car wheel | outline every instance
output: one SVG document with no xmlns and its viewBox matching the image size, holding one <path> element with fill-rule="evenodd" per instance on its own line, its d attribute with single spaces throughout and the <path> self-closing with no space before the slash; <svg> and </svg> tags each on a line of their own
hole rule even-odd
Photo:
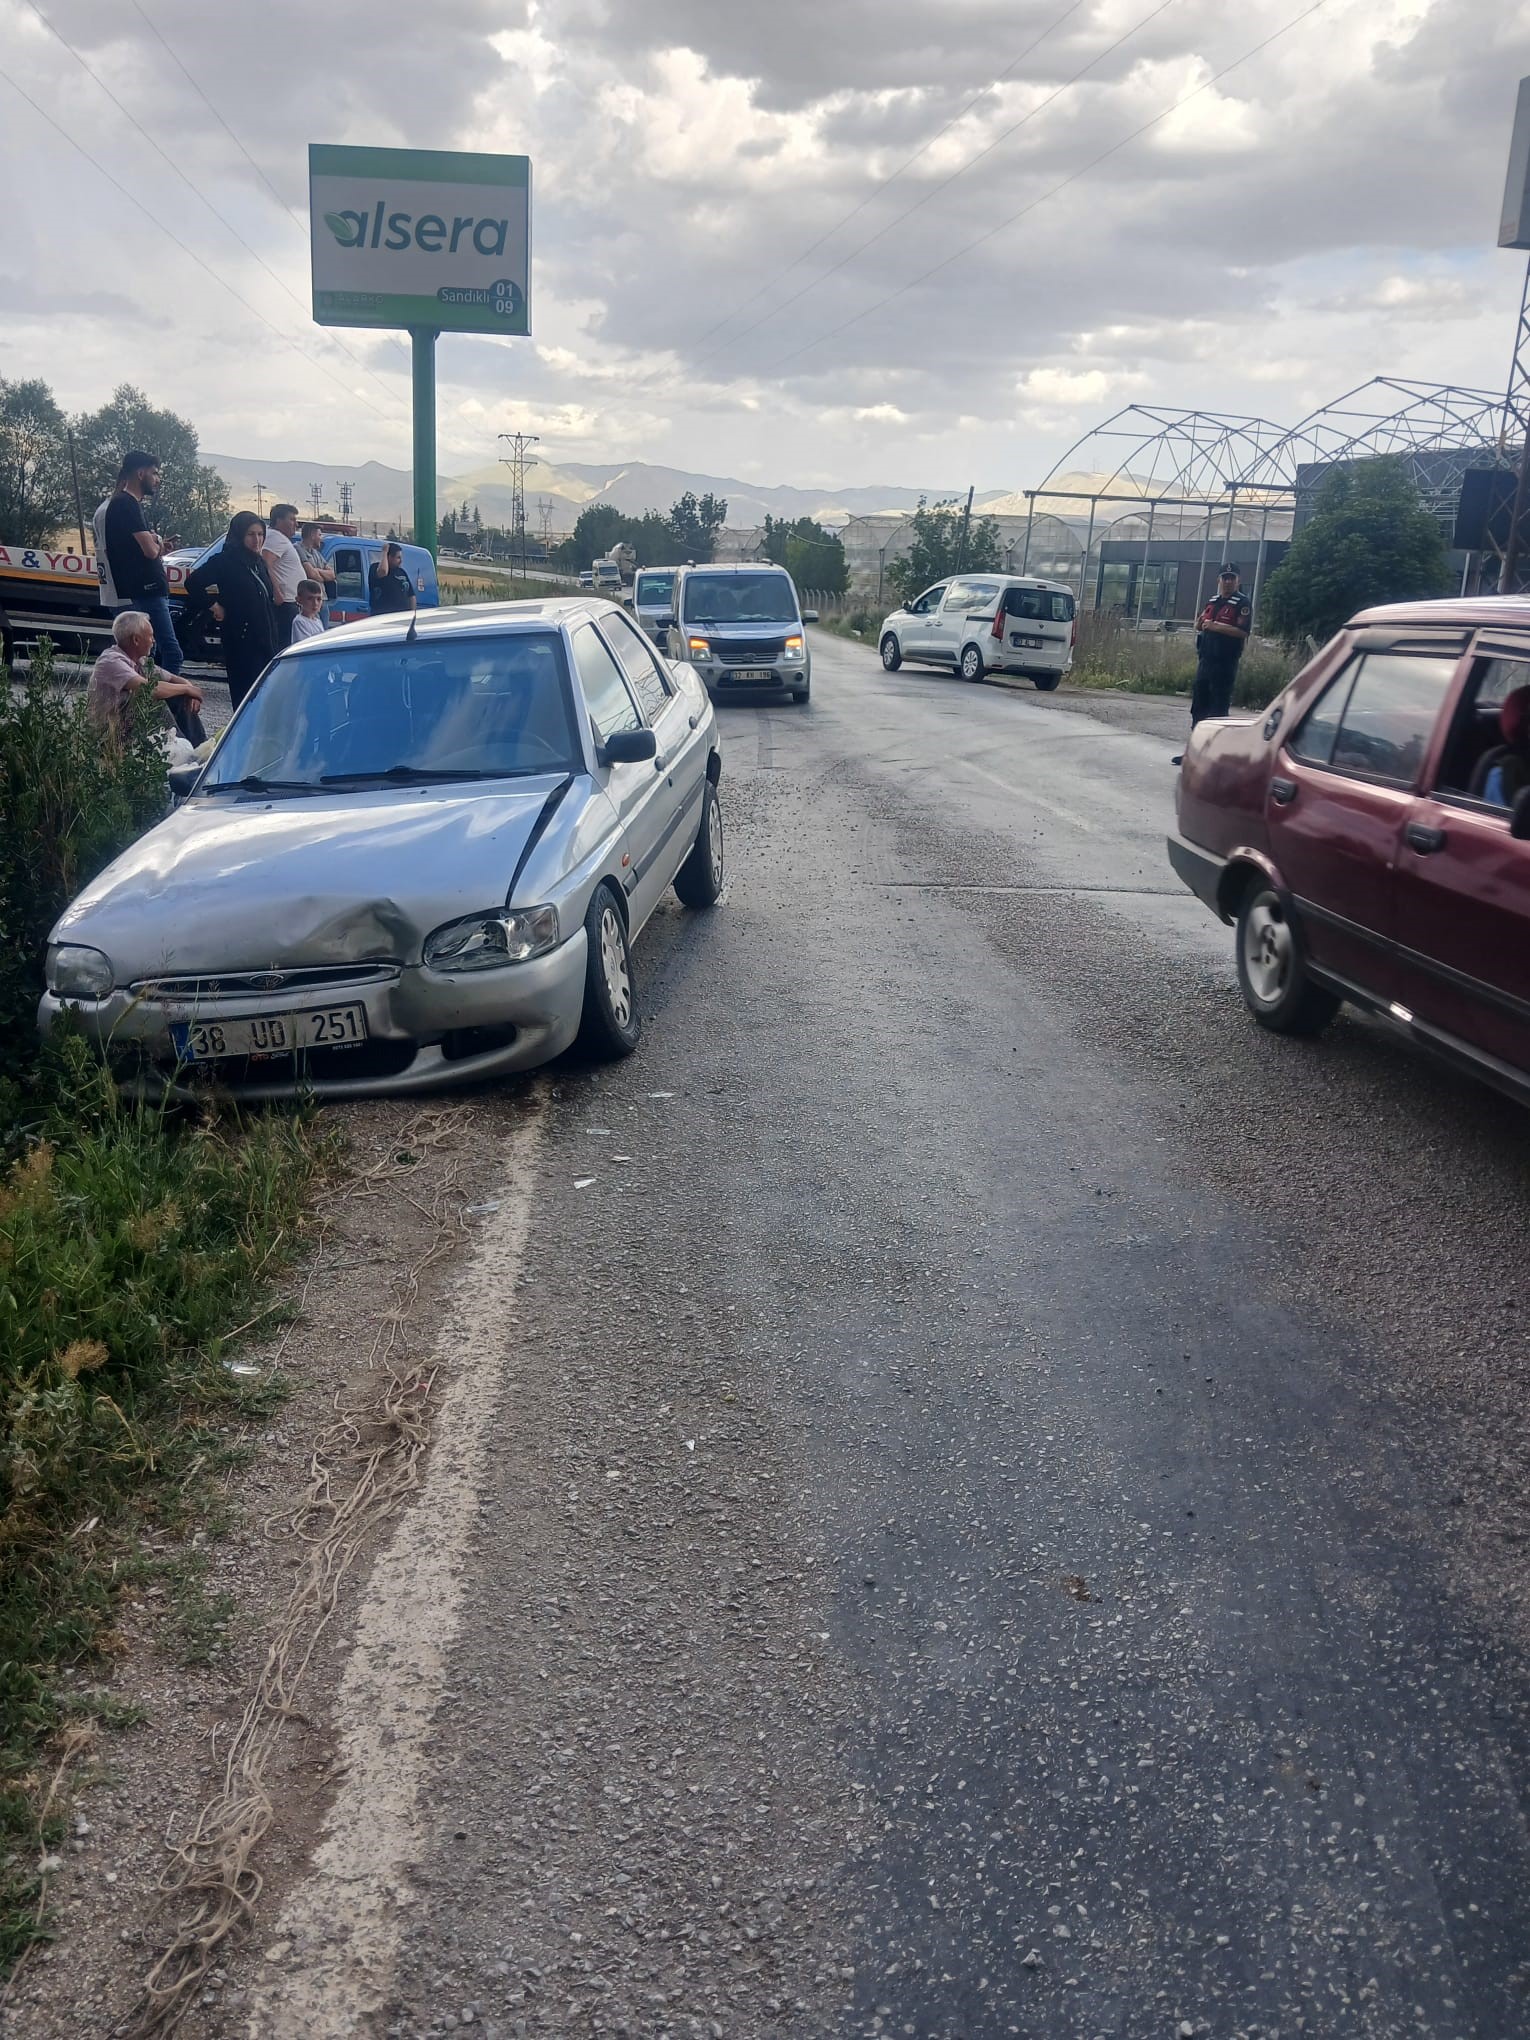
<svg viewBox="0 0 1530 2040">
<path fill-rule="evenodd" d="M 725 859 L 722 817 L 715 784 L 709 778 L 705 784 L 702 814 L 695 841 L 674 882 L 676 892 L 684 905 L 701 910 L 714 906 L 722 895 L 725 879 Z"/>
<path fill-rule="evenodd" d="M 1056 673 L 1051 674 L 1033 674 L 1034 684 L 1038 691 L 1054 691 L 1058 686 L 1062 676 Z"/>
<path fill-rule="evenodd" d="M 962 651 L 959 664 L 959 669 L 964 680 L 974 682 L 982 680 L 985 675 L 984 657 L 981 648 L 974 644 L 968 644 Z"/>
<path fill-rule="evenodd" d="M 599 1060 L 615 1060 L 632 1053 L 640 1040 L 641 1022 L 637 1012 L 630 947 L 621 907 L 610 884 L 602 884 L 595 892 L 585 919 L 587 942 L 587 975 L 578 1045 L 584 1053 Z"/>
<path fill-rule="evenodd" d="M 792 697 L 797 704 L 804 704 L 808 702 L 810 697 L 810 684 L 791 689 Z"/>
<path fill-rule="evenodd" d="M 1315 1035 L 1332 1020 L 1343 1001 L 1309 978 L 1300 930 L 1274 886 L 1256 882 L 1247 889 L 1239 909 L 1236 940 L 1238 980 L 1245 1003 L 1256 1020 L 1271 1031 L 1295 1035 Z"/>
<path fill-rule="evenodd" d="M 884 669 L 889 672 L 896 672 L 902 664 L 902 653 L 897 637 L 892 632 L 888 632 L 881 641 L 880 652 Z"/>
</svg>

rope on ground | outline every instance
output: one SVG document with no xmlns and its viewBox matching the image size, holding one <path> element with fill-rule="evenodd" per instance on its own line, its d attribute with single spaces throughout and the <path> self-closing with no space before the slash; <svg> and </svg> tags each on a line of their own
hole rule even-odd
<svg viewBox="0 0 1530 2040">
<path fill-rule="evenodd" d="M 287 1525 L 308 1547 L 256 1687 L 227 1748 L 221 1786 L 183 1842 L 168 1838 L 173 1860 L 161 1884 L 168 1898 L 184 1901 L 184 1913 L 173 1938 L 145 1979 L 137 2005 L 115 2030 L 122 2040 L 162 2040 L 178 2027 L 225 1948 L 249 1927 L 264 1881 L 254 1857 L 275 1816 L 264 1777 L 285 1723 L 301 1716 L 297 1697 L 317 1647 L 338 1609 L 343 1583 L 379 1528 L 420 1487 L 422 1459 L 429 1442 L 434 1374 L 412 1364 L 405 1336 L 424 1272 L 450 1249 L 460 1197 L 454 1166 L 446 1164 L 427 1212 L 433 1235 L 423 1252 L 396 1276 L 391 1304 L 377 1322 L 367 1364 L 383 1377 L 377 1393 L 361 1406 L 341 1409 L 310 1455 L 308 1484 Z M 463 1115 L 458 1108 L 421 1116 L 382 1160 L 348 1185 L 345 1197 L 370 1196 L 418 1169 L 417 1156 L 444 1147 Z"/>
</svg>

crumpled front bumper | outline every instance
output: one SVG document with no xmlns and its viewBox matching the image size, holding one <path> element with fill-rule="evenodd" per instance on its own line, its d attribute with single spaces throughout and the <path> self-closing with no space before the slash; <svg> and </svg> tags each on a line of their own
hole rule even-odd
<svg viewBox="0 0 1530 2040">
<path fill-rule="evenodd" d="M 278 997 L 266 991 L 162 998 L 151 984 L 116 990 L 100 1001 L 65 1000 L 46 993 L 39 1005 L 38 1025 L 45 1034 L 68 1014 L 124 1068 L 131 1087 L 151 1095 L 198 1096 L 210 1089 L 235 1091 L 242 1097 L 401 1095 L 488 1079 L 536 1067 L 568 1049 L 579 1029 L 585 991 L 587 943 L 583 928 L 546 956 L 482 973 L 447 975 L 419 965 L 384 966 L 364 981 L 309 982 Z M 198 1064 L 178 1060 L 171 1029 L 190 1021 L 240 1020 L 343 1005 L 361 1004 L 366 1012 L 367 1040 L 360 1045 L 292 1056 L 248 1057 Z"/>
</svg>

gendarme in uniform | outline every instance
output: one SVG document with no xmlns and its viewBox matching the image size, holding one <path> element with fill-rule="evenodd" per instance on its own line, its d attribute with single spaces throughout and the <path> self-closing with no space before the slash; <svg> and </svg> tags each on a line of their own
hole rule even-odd
<svg viewBox="0 0 1530 2040">
<path fill-rule="evenodd" d="M 1191 703 L 1192 727 L 1203 719 L 1224 717 L 1229 713 L 1239 660 L 1251 629 L 1252 609 L 1249 599 L 1240 591 L 1238 570 L 1229 564 L 1220 569 L 1217 592 L 1206 602 L 1197 621 L 1197 667 Z"/>
</svg>

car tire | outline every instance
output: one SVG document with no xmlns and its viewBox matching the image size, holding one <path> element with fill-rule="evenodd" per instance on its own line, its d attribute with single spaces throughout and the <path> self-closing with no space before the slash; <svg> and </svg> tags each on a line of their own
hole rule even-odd
<svg viewBox="0 0 1530 2040">
<path fill-rule="evenodd" d="M 792 697 L 796 704 L 806 704 L 810 698 L 810 684 L 791 689 Z"/>
<path fill-rule="evenodd" d="M 715 783 L 709 777 L 705 783 L 702 812 L 694 844 L 675 878 L 675 891 L 684 905 L 696 909 L 710 908 L 720 900 L 726 877 L 722 816 Z"/>
<path fill-rule="evenodd" d="M 983 653 L 981 647 L 975 644 L 969 644 L 962 649 L 959 661 L 959 670 L 963 679 L 970 682 L 978 682 L 985 678 L 986 672 Z"/>
<path fill-rule="evenodd" d="M 1236 927 L 1236 957 L 1238 981 L 1245 1004 L 1257 1022 L 1273 1032 L 1301 1036 L 1317 1035 L 1334 1017 L 1343 1001 L 1309 977 L 1300 928 L 1279 892 L 1266 881 L 1254 881 L 1245 892 L 1239 908 Z"/>
<path fill-rule="evenodd" d="M 1037 674 L 1033 675 L 1034 684 L 1037 691 L 1054 691 L 1060 684 L 1061 674 Z"/>
<path fill-rule="evenodd" d="M 880 648 L 881 659 L 885 670 L 890 673 L 898 671 L 902 663 L 902 654 L 898 639 L 894 633 L 888 632 L 881 641 Z"/>
<path fill-rule="evenodd" d="M 631 1054 L 639 1044 L 642 1025 L 636 1008 L 633 972 L 625 918 L 616 893 L 608 882 L 596 889 L 585 918 L 587 961 L 585 993 L 577 1046 L 584 1055 L 595 1060 L 616 1060 Z"/>
</svg>

